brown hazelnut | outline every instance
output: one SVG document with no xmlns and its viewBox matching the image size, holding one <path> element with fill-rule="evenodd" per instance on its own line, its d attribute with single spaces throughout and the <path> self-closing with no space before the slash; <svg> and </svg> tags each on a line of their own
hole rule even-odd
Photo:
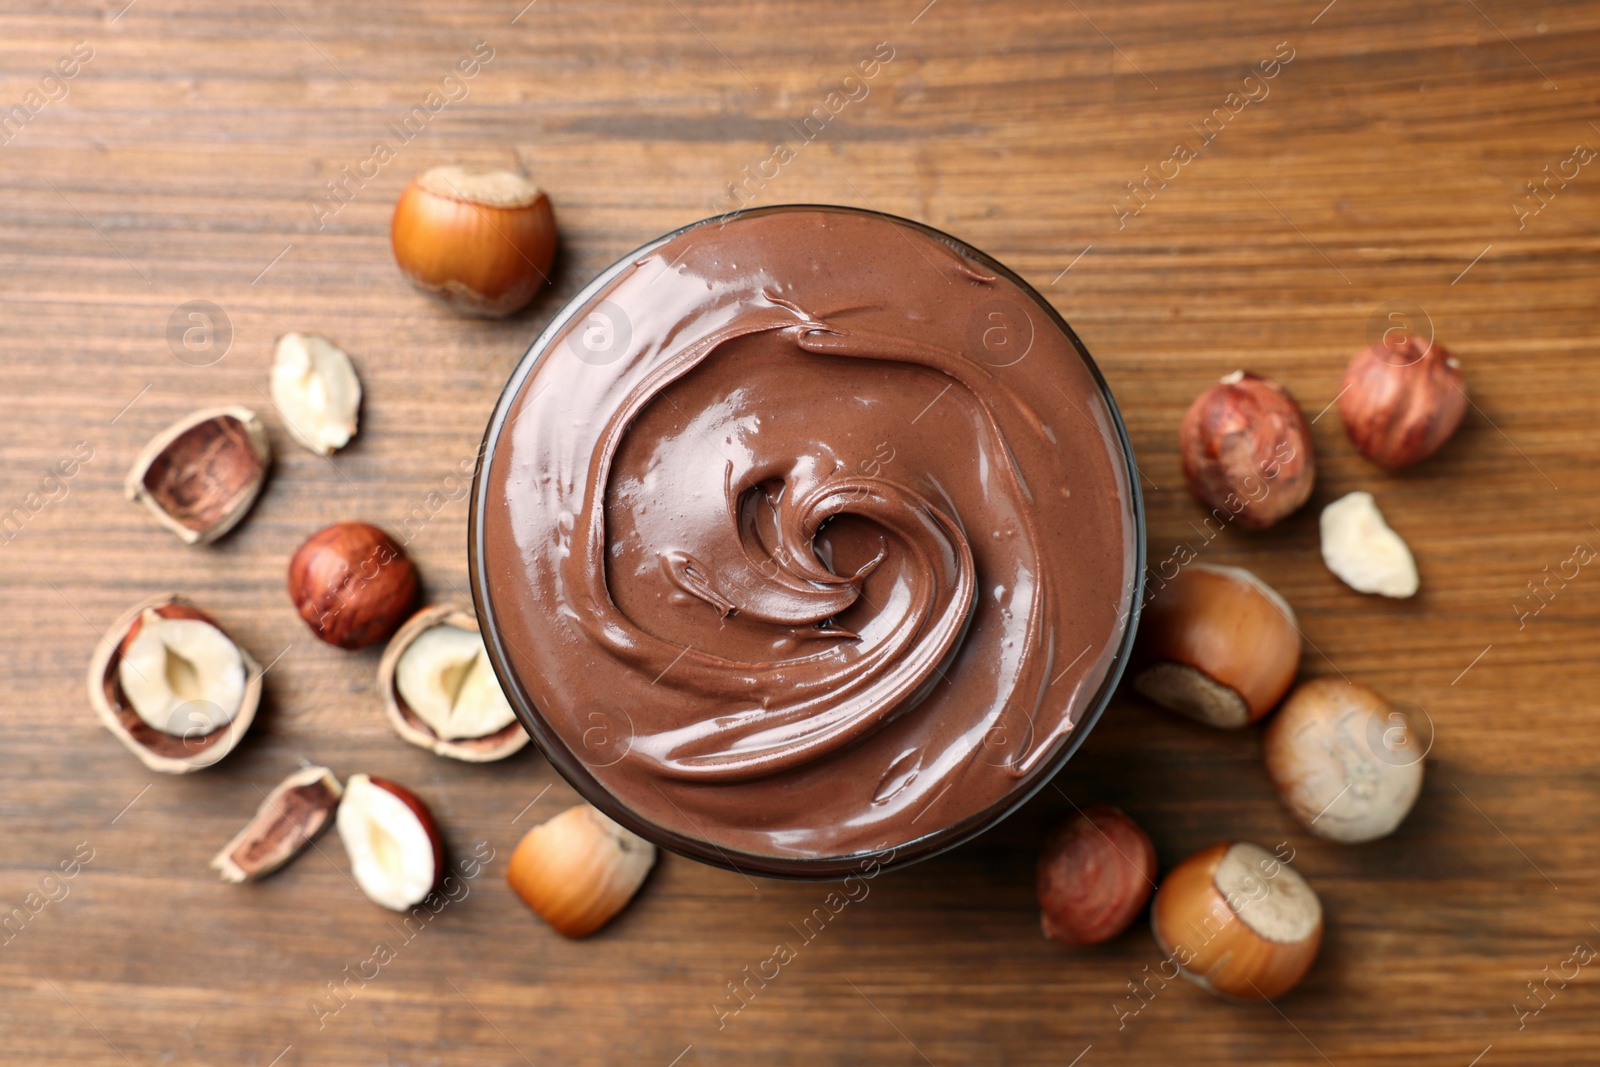
<svg viewBox="0 0 1600 1067">
<path fill-rule="evenodd" d="M 332 823 L 343 791 L 337 779 L 327 767 L 305 766 L 278 784 L 263 800 L 253 818 L 214 858 L 211 865 L 227 882 L 240 883 L 260 879 L 279 869 L 296 856 Z"/>
<path fill-rule="evenodd" d="M 1434 454 L 1457 429 L 1469 403 L 1459 362 L 1441 345 L 1407 336 L 1374 343 L 1357 352 L 1346 369 L 1339 401 L 1340 414 L 1350 440 L 1369 460 L 1394 469 L 1414 464 Z"/>
<path fill-rule="evenodd" d="M 514 892 L 563 936 L 575 939 L 584 937 L 604 926 L 630 902 L 656 861 L 656 846 L 622 827 L 588 804 L 580 804 L 531 829 L 517 845 L 508 863 L 507 880 Z"/>
<path fill-rule="evenodd" d="M 1158 705 L 1216 727 L 1237 728 L 1266 716 L 1288 690 L 1300 662 L 1301 640 L 1294 612 L 1280 594 L 1247 570 L 1193 562 L 1155 592 L 1141 615 L 1137 640 L 1135 688 Z"/>
<path fill-rule="evenodd" d="M 170 593 L 141 602 L 115 621 L 92 655 L 88 673 L 88 694 L 92 706 L 111 733 L 149 768 L 162 773 L 185 774 L 213 765 L 234 749 L 253 721 L 260 701 L 262 672 L 257 662 L 200 609 Z"/>
<path fill-rule="evenodd" d="M 328 643 L 350 650 L 386 640 L 410 611 L 419 589 L 415 569 L 399 544 L 380 528 L 363 522 L 343 522 L 329 526 L 309 537 L 292 556 L 288 571 L 288 592 L 300 615 L 317 636 Z"/>
<path fill-rule="evenodd" d="M 1074 815 L 1048 837 L 1038 860 L 1036 885 L 1041 911 L 1041 927 L 1046 937 L 1071 945 L 1088 945 L 1107 941 L 1124 931 L 1143 909 L 1155 887 L 1156 855 L 1149 837 L 1130 817 L 1111 805 L 1094 805 Z"/>
<path fill-rule="evenodd" d="M 1392 832 L 1408 814 L 1420 794 L 1425 751 L 1414 737 L 1409 719 L 1371 688 L 1339 679 L 1328 678 L 1309 681 L 1295 689 L 1265 732 L 1264 757 L 1267 770 L 1282 802 L 1309 831 L 1327 839 L 1350 843 L 1374 840 Z"/>
<path fill-rule="evenodd" d="M 1211 509 L 1221 525 L 1236 518 L 1242 526 L 1258 530 L 1272 525 L 1299 508 L 1310 496 L 1315 478 L 1315 459 L 1308 425 L 1290 393 L 1275 381 L 1244 371 L 1235 371 L 1202 393 L 1186 412 L 1180 428 L 1180 452 L 1185 478 L 1194 497 Z"/>
<path fill-rule="evenodd" d="M 261 491 L 272 455 L 264 427 L 253 412 L 244 407 L 221 407 L 198 411 L 174 424 L 151 440 L 137 458 L 124 484 L 127 498 L 143 503 L 160 522 L 188 544 L 207 543 L 225 534 L 242 520 Z"/>
<path fill-rule="evenodd" d="M 555 220 L 549 197 L 525 176 L 510 171 L 441 166 L 426 171 L 408 184 L 397 204 L 391 223 L 392 246 L 399 267 L 413 285 L 464 313 L 501 318 L 523 308 L 548 279 L 557 241 Z"/>
<path fill-rule="evenodd" d="M 506 758 L 527 745 L 531 739 L 514 714 L 489 661 L 475 616 L 461 607 L 445 604 L 422 609 L 401 626 L 386 648 L 378 669 L 379 686 L 391 725 L 404 740 L 443 756 L 470 762 L 487 762 Z"/>
<path fill-rule="evenodd" d="M 1188 978 L 1219 996 L 1242 1000 L 1273 999 L 1296 986 L 1315 960 L 1322 939 L 1323 919 L 1319 898 L 1302 876 L 1282 860 L 1255 844 L 1227 841 L 1195 853 L 1170 872 L 1157 891 L 1152 910 L 1152 931 L 1158 944 Z"/>
</svg>

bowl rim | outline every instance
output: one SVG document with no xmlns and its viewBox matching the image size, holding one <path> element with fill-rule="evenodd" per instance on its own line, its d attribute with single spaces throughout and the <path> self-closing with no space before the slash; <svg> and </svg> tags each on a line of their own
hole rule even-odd
<svg viewBox="0 0 1600 1067">
<path fill-rule="evenodd" d="M 471 595 L 492 666 L 520 721 L 551 765 L 584 799 L 619 824 L 659 846 L 686 857 L 741 874 L 814 881 L 909 865 L 964 845 L 1008 818 L 1049 784 L 1074 755 L 1105 712 L 1128 665 L 1144 599 L 1147 541 L 1141 480 L 1126 427 L 1113 394 L 1089 351 L 1061 314 L 1032 285 L 998 260 L 964 241 L 924 223 L 879 211 L 842 205 L 793 203 L 741 210 L 712 216 L 678 227 L 633 249 L 597 274 L 557 311 L 519 360 L 496 401 L 478 451 L 469 505 L 468 558 Z M 1127 619 L 1108 670 L 1086 712 L 1055 754 L 998 801 L 956 822 L 895 846 L 832 856 L 805 857 L 746 852 L 685 835 L 644 819 L 606 789 L 563 740 L 547 727 L 524 688 L 501 639 L 482 566 L 484 515 L 488 474 L 508 414 L 553 341 L 591 300 L 630 265 L 689 230 L 770 214 L 798 211 L 820 211 L 868 216 L 912 229 L 943 243 L 1011 282 L 1034 301 L 1069 340 L 1100 392 L 1111 418 L 1126 470 L 1133 537 L 1133 575 Z"/>
</svg>

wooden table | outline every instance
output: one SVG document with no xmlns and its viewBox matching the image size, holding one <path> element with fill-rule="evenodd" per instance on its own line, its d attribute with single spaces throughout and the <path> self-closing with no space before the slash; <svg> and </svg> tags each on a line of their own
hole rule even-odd
<svg viewBox="0 0 1600 1067">
<path fill-rule="evenodd" d="M 700 2 L 389 5 L 88 0 L 74 5 L 8 5 L 0 31 L 0 152 L 0 511 L 20 517 L 1 536 L 0 912 L 49 895 L 0 951 L 0 1060 L 8 1064 L 744 1064 L 1569 1063 L 1591 1058 L 1600 983 L 1591 970 L 1545 984 L 1581 944 L 1600 947 L 1599 591 L 1590 569 L 1529 599 L 1579 544 L 1600 545 L 1596 256 L 1600 170 L 1573 162 L 1576 145 L 1598 146 L 1600 4 L 1349 0 L 1250 5 L 1199 0 L 1008 5 L 961 0 L 850 4 Z M 1342 673 L 1425 710 L 1437 730 L 1423 796 L 1390 840 L 1344 848 L 1309 837 L 1276 802 L 1259 762 L 1259 731 L 1216 733 L 1120 697 L 1053 790 L 969 848 L 878 880 L 719 1029 L 728 983 L 790 941 L 827 887 L 755 880 L 666 856 L 632 910 L 586 944 L 558 939 L 504 889 L 504 860 L 524 829 L 572 804 L 575 795 L 532 750 L 501 765 L 468 767 L 401 744 L 384 721 L 373 681 L 378 651 L 348 654 L 312 641 L 283 594 L 286 557 L 318 525 L 359 515 L 402 533 L 434 600 L 465 597 L 465 504 L 454 488 L 504 377 L 553 311 L 603 265 L 664 230 L 735 205 L 728 192 L 782 143 L 794 160 L 741 190 L 751 203 L 840 202 L 909 215 L 971 240 L 1030 278 L 1080 331 L 1118 395 L 1144 473 L 1152 560 L 1186 542 L 1206 560 L 1248 565 L 1285 593 L 1302 616 L 1308 676 Z M 1117 802 L 1150 829 L 1164 867 L 1224 837 L 1288 844 L 1328 910 L 1325 950 L 1304 986 L 1274 1005 L 1227 1005 L 1182 982 L 1133 1001 L 1128 986 L 1161 958 L 1144 924 L 1096 951 L 1067 951 L 1040 939 L 1031 880 L 1036 844 L 1072 800 Z M 459 857 L 483 841 L 496 855 L 469 894 L 409 941 L 351 886 L 336 838 L 256 887 L 222 885 L 206 862 L 299 756 L 407 781 L 434 806 Z M 84 700 L 83 670 L 99 632 L 133 601 L 167 590 L 198 598 L 271 668 L 253 736 L 220 767 L 182 779 L 150 775 L 100 728 Z M 522 317 L 493 325 L 453 318 L 402 283 L 388 254 L 387 218 L 403 182 L 428 164 L 522 164 L 552 192 L 565 242 L 555 285 Z M 1314 422 L 1322 474 L 1310 506 L 1271 532 L 1205 534 L 1178 472 L 1176 423 L 1204 385 L 1242 364 L 1286 382 Z M 232 401 L 263 410 L 279 457 L 268 490 L 243 528 L 210 549 L 185 548 L 121 495 L 122 475 L 146 438 L 190 409 Z M 1457 439 L 1420 469 L 1386 475 L 1356 456 L 1331 412 L 1345 359 L 1394 314 L 1428 323 L 1463 361 L 1474 404 Z M 273 338 L 290 329 L 326 332 L 355 354 L 368 392 L 360 439 L 330 463 L 293 445 L 263 397 Z M 1371 489 L 1421 561 L 1422 593 L 1403 604 L 1353 594 L 1318 562 L 1316 512 L 1355 488 Z M 223 309 L 229 342 L 176 359 L 168 329 L 191 300 Z M 312 1007 L 381 941 L 397 956 L 332 1015 Z M 479 41 L 493 52 L 471 80 L 444 80 Z M 65 482 L 44 473 L 77 450 L 93 456 Z M 76 853 L 93 857 L 66 881 L 42 881 Z M 868 80 L 856 65 L 880 47 L 893 56 Z"/>
</svg>

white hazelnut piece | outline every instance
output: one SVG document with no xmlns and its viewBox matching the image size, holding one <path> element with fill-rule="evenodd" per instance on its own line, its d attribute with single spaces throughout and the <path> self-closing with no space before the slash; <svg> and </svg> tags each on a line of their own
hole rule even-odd
<svg viewBox="0 0 1600 1067">
<path fill-rule="evenodd" d="M 1349 843 L 1370 841 L 1390 834 L 1412 809 L 1422 786 L 1424 753 L 1406 716 L 1369 687 L 1336 679 L 1318 679 L 1304 683 L 1293 692 L 1265 731 L 1264 756 L 1268 773 L 1284 805 L 1310 832 L 1331 840 Z"/>
<path fill-rule="evenodd" d="M 656 860 L 656 846 L 619 825 L 591 806 L 583 803 L 530 830 L 514 850 L 507 867 L 507 882 L 524 902 L 564 936 L 577 940 L 601 928 L 626 906 L 639 889 Z"/>
<path fill-rule="evenodd" d="M 391 724 L 402 739 L 441 755 L 470 762 L 486 762 L 505 758 L 529 744 L 530 738 L 518 720 L 497 679 L 475 617 L 463 608 L 443 603 L 420 610 L 402 625 L 388 644 L 378 668 L 379 686 Z"/>
<path fill-rule="evenodd" d="M 1357 490 L 1325 506 L 1320 519 L 1321 551 L 1325 563 L 1336 576 L 1356 591 L 1398 598 L 1410 597 L 1418 590 L 1419 580 L 1414 558 L 1404 540 L 1386 523 L 1371 493 Z"/>
<path fill-rule="evenodd" d="M 118 679 L 133 711 L 150 727 L 175 737 L 209 733 L 233 720 L 243 703 L 245 675 L 243 657 L 234 642 L 208 622 L 191 618 L 169 618 L 147 608 L 141 616 L 138 631 L 122 654 L 118 667 Z"/>
<path fill-rule="evenodd" d="M 261 668 L 209 615 L 175 595 L 162 595 L 135 606 L 112 625 L 90 659 L 87 695 L 105 726 L 149 768 L 163 773 L 184 774 L 213 765 L 234 749 L 253 721 L 261 694 Z"/>
<path fill-rule="evenodd" d="M 444 865 L 442 840 L 428 808 L 416 795 L 393 781 L 357 773 L 348 779 L 336 814 L 336 829 L 350 859 L 352 877 L 369 899 L 385 908 L 402 912 L 423 901 L 441 881 Z"/>
<path fill-rule="evenodd" d="M 362 388 L 349 356 L 325 337 L 292 332 L 278 339 L 271 375 L 271 396 L 291 435 L 307 449 L 326 457 L 346 445 L 357 431 Z"/>
<path fill-rule="evenodd" d="M 1283 597 L 1255 575 L 1241 568 L 1192 563 L 1163 585 L 1149 600 L 1140 620 L 1133 683 L 1138 692 L 1163 707 L 1218 728 L 1239 728 L 1268 714 L 1291 685 L 1300 660 L 1301 642 L 1295 614 Z"/>
<path fill-rule="evenodd" d="M 1175 867 L 1157 889 L 1150 922 L 1156 942 L 1188 978 L 1215 995 L 1240 1000 L 1272 999 L 1290 990 L 1303 978 L 1317 955 L 1323 932 L 1322 908 L 1315 892 L 1296 870 L 1260 846 L 1244 842 L 1223 842 L 1196 853 Z"/>
</svg>

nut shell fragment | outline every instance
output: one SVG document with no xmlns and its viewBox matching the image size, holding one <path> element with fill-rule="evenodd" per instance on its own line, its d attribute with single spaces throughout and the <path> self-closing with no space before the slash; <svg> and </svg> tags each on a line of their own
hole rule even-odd
<svg viewBox="0 0 1600 1067">
<path fill-rule="evenodd" d="M 296 856 L 332 823 L 343 791 L 337 779 L 327 767 L 307 766 L 289 776 L 268 793 L 252 819 L 213 859 L 211 865 L 225 881 L 236 884 L 259 879 L 279 869 Z"/>
<path fill-rule="evenodd" d="M 402 658 L 422 634 L 439 627 L 453 627 L 476 635 L 480 630 L 475 616 L 457 605 L 441 604 L 426 608 L 413 615 L 395 634 L 386 648 L 378 669 L 379 687 L 391 725 L 404 740 L 442 756 L 470 762 L 488 762 L 506 758 L 526 746 L 531 739 L 519 721 L 514 719 L 480 737 L 443 738 L 403 697 L 397 684 L 397 676 Z M 498 685 L 491 674 L 489 680 Z"/>
<path fill-rule="evenodd" d="M 235 748 L 252 723 L 260 701 L 262 670 L 245 649 L 239 649 L 246 675 L 240 707 L 230 721 L 207 732 L 176 736 L 154 728 L 145 722 L 131 706 L 118 676 L 122 654 L 137 636 L 143 612 L 150 610 L 167 619 L 197 619 L 221 630 L 217 623 L 201 610 L 171 593 L 136 604 L 113 624 L 92 655 L 87 678 L 89 701 L 110 732 L 149 768 L 162 773 L 183 774 L 203 769 L 219 761 Z"/>
<path fill-rule="evenodd" d="M 231 406 L 199 410 L 162 431 L 145 446 L 126 477 L 126 496 L 141 503 L 186 544 L 208 543 L 220 537 L 242 521 L 262 488 L 271 459 L 270 445 L 264 427 L 252 410 Z"/>
</svg>

